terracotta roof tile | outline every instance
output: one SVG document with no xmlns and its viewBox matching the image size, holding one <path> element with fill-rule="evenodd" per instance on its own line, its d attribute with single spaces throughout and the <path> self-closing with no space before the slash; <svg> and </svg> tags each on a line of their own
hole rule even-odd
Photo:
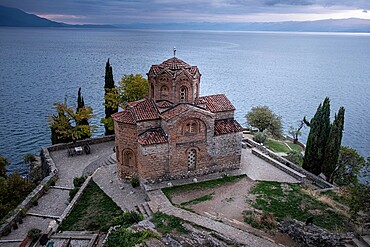
<svg viewBox="0 0 370 247">
<path fill-rule="evenodd" d="M 139 135 L 138 140 L 139 144 L 144 146 L 146 145 L 159 144 L 164 143 L 168 143 L 167 138 L 162 128 L 158 128 L 156 129 L 150 129 L 146 131 Z"/>
<path fill-rule="evenodd" d="M 143 99 L 138 101 L 128 103 L 126 109 L 129 109 L 133 114 L 133 116 L 136 121 L 140 121 L 149 120 L 159 119 L 159 114 L 155 104 L 153 100 L 147 99 Z"/>
<path fill-rule="evenodd" d="M 167 110 L 162 113 L 161 116 L 163 120 L 167 121 L 180 114 L 190 109 L 190 105 L 185 103 L 181 103 L 174 106 L 174 107 Z"/>
<path fill-rule="evenodd" d="M 167 73 L 175 77 L 176 76 L 180 73 L 184 71 L 192 76 L 193 76 L 197 73 L 199 73 L 197 66 L 192 66 L 188 64 L 182 60 L 176 57 L 174 57 L 167 60 L 166 60 L 160 64 L 156 65 L 152 65 L 150 70 L 147 74 L 158 75 L 162 73 Z"/>
<path fill-rule="evenodd" d="M 161 100 L 163 101 L 157 101 L 156 103 L 157 107 L 162 108 L 168 108 L 174 105 L 172 104 L 174 103 L 170 103 L 172 102 L 165 100 Z"/>
<path fill-rule="evenodd" d="M 216 120 L 215 123 L 215 131 L 214 133 L 216 136 L 219 135 L 231 133 L 240 132 L 244 129 L 242 127 L 236 120 L 232 119 L 223 119 L 221 120 Z"/>
<path fill-rule="evenodd" d="M 135 121 L 132 115 L 131 111 L 127 110 L 123 110 L 123 111 L 112 114 L 112 118 L 117 122 L 131 124 L 135 124 Z"/>
<path fill-rule="evenodd" d="M 214 113 L 214 112 L 218 112 L 229 111 L 235 110 L 235 108 L 232 104 L 224 94 L 218 94 L 216 95 L 212 95 L 200 97 L 199 98 L 195 100 L 195 105 L 200 105 L 205 104 L 206 109 Z"/>
</svg>

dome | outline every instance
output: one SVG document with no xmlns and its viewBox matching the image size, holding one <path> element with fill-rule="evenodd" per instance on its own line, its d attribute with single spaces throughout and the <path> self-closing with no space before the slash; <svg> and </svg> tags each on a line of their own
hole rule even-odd
<svg viewBox="0 0 370 247">
<path fill-rule="evenodd" d="M 164 61 L 160 64 L 156 65 L 152 65 L 150 70 L 147 75 L 151 75 L 154 76 L 164 73 L 162 72 L 167 72 L 167 74 L 169 74 L 175 77 L 181 73 L 181 72 L 185 72 L 185 74 L 187 74 L 193 77 L 198 73 L 199 75 L 199 71 L 197 67 L 198 66 L 192 66 L 180 59 L 176 57 L 174 57 Z"/>
</svg>

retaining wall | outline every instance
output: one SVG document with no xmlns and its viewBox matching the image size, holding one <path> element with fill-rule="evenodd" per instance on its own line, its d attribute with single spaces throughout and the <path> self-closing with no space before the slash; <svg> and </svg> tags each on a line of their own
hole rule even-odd
<svg viewBox="0 0 370 247">
<path fill-rule="evenodd" d="M 12 226 L 18 224 L 22 217 L 24 217 L 27 210 L 32 206 L 33 202 L 39 199 L 45 192 L 45 186 L 50 186 L 50 184 L 53 179 L 57 179 L 58 170 L 56 167 L 54 162 L 50 156 L 49 152 L 47 148 L 42 148 L 41 153 L 42 159 L 45 163 L 45 167 L 49 170 L 49 175 L 44 178 L 40 183 L 24 200 L 13 212 L 12 216 L 6 219 L 4 223 L 0 227 L 0 236 L 6 235 L 11 232 Z"/>
<path fill-rule="evenodd" d="M 278 155 L 268 149 L 264 146 L 248 138 L 242 140 L 245 142 L 261 151 L 265 154 L 290 168 L 306 176 L 307 179 L 305 181 L 317 186 L 321 189 L 333 189 L 338 188 L 332 184 L 329 183 L 323 179 L 307 171 L 301 167 Z"/>
</svg>

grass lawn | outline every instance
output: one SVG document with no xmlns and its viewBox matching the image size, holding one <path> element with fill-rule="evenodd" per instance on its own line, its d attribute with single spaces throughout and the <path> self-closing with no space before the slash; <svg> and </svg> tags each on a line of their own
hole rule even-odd
<svg viewBox="0 0 370 247">
<path fill-rule="evenodd" d="M 186 232 L 182 226 L 183 220 L 174 216 L 171 216 L 161 212 L 158 212 L 154 213 L 152 218 L 151 221 L 155 224 L 156 228 L 159 232 L 163 234 L 170 233 L 175 231 L 179 233 L 186 233 Z"/>
<path fill-rule="evenodd" d="M 306 219 L 310 216 L 314 216 L 314 224 L 332 231 L 338 231 L 340 232 L 345 230 L 346 222 L 348 219 L 343 215 L 337 212 L 327 204 L 319 201 L 310 195 L 304 192 L 299 185 L 287 184 L 275 182 L 260 182 L 250 191 L 257 197 L 255 202 L 251 205 L 256 208 L 271 213 L 279 220 L 289 217 L 305 222 Z"/>
<path fill-rule="evenodd" d="M 272 139 L 268 139 L 265 144 L 266 144 L 267 147 L 274 152 L 281 152 L 286 153 L 290 151 L 290 149 L 282 142 Z"/>
<path fill-rule="evenodd" d="M 122 214 L 121 210 L 112 199 L 105 194 L 94 181 L 91 180 L 80 199 L 75 206 L 69 216 L 64 219 L 59 229 L 63 231 L 81 231 L 85 230 L 90 231 L 100 230 L 106 232 L 113 223 L 113 218 L 114 218 Z"/>
<path fill-rule="evenodd" d="M 290 142 L 286 142 L 287 145 L 293 150 L 295 150 L 301 152 L 302 151 L 302 147 L 297 144 L 292 143 Z"/>
<path fill-rule="evenodd" d="M 228 176 L 223 178 L 207 181 L 196 183 L 189 184 L 178 186 L 171 187 L 162 189 L 163 192 L 166 196 L 171 202 L 172 204 L 172 195 L 178 194 L 182 192 L 200 189 L 205 188 L 213 188 L 218 187 L 225 184 L 237 182 L 238 181 L 245 177 L 247 175 L 240 175 L 238 176 Z M 211 195 L 209 195 L 204 198 L 199 198 L 195 199 L 199 202 L 201 202 L 197 200 L 208 200 L 212 199 L 208 197 Z"/>
</svg>

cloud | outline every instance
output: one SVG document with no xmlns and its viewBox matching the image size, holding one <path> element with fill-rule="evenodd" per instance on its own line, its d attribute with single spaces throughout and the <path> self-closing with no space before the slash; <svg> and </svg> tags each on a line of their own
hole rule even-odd
<svg viewBox="0 0 370 247">
<path fill-rule="evenodd" d="M 45 0 L 1 0 L 3 5 L 19 8 L 27 12 L 49 17 L 54 20 L 75 23 L 90 23 L 113 24 L 137 22 L 179 22 L 202 21 L 213 21 L 218 20 L 223 22 L 240 21 L 259 21 L 302 20 L 335 18 L 337 16 L 348 16 L 350 12 L 355 17 L 363 17 L 367 13 L 362 10 L 370 9 L 370 0 L 65 0 L 61 1 Z"/>
</svg>

